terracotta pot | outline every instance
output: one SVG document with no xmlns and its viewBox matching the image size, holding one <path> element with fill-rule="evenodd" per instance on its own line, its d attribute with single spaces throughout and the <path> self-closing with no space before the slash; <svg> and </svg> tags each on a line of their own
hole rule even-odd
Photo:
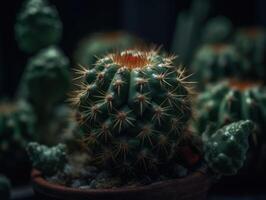
<svg viewBox="0 0 266 200">
<path fill-rule="evenodd" d="M 211 179 L 210 177 L 199 172 L 196 172 L 185 178 L 176 179 L 167 181 L 159 182 L 149 185 L 137 187 L 126 188 L 104 189 L 77 189 L 54 184 L 49 182 L 44 179 L 39 171 L 33 169 L 32 174 L 33 187 L 36 195 L 40 200 L 202 200 L 206 199 L 207 192 L 211 184 Z"/>
</svg>

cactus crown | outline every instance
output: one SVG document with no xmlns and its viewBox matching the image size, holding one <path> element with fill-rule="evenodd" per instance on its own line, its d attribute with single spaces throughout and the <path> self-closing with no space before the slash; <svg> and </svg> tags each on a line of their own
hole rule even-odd
<svg viewBox="0 0 266 200">
<path fill-rule="evenodd" d="M 152 169 L 159 170 L 160 167 L 170 161 L 173 154 L 173 149 L 182 138 L 187 122 L 191 116 L 191 112 L 190 101 L 191 93 L 189 84 L 186 80 L 185 71 L 173 65 L 172 61 L 174 57 L 166 57 L 159 55 L 158 51 L 153 50 L 149 51 L 141 51 L 133 49 L 117 53 L 110 54 L 98 60 L 93 68 L 77 70 L 81 80 L 80 89 L 74 93 L 72 101 L 77 108 L 80 117 L 80 126 L 84 133 L 83 140 L 94 155 L 97 165 L 104 168 L 108 168 L 112 167 L 113 171 L 147 172 Z"/>
</svg>

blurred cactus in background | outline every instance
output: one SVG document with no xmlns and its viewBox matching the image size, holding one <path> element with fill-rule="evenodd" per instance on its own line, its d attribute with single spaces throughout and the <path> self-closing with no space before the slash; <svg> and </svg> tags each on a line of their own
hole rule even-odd
<svg viewBox="0 0 266 200">
<path fill-rule="evenodd" d="M 233 26 L 230 20 L 227 18 L 223 16 L 218 16 L 209 20 L 208 20 L 204 28 L 203 27 L 202 38 L 202 42 L 206 44 L 207 43 L 209 44 L 226 43 L 232 40 L 233 30 Z"/>
<path fill-rule="evenodd" d="M 51 130 L 54 123 L 60 126 L 61 123 L 58 121 L 64 122 L 63 117 L 66 120 L 67 116 L 63 116 L 61 119 L 56 119 L 56 111 L 63 112 L 68 116 L 68 113 L 63 110 L 58 108 L 58 103 L 62 103 L 68 91 L 70 84 L 69 61 L 58 48 L 54 47 L 50 47 L 40 51 L 39 53 L 30 59 L 27 65 L 24 73 L 22 79 L 19 92 L 19 97 L 27 100 L 31 103 L 37 115 L 37 121 L 36 132 L 40 137 L 40 141 L 47 143 L 56 142 L 55 138 L 55 132 Z M 57 131 L 57 128 L 54 129 Z"/>
<path fill-rule="evenodd" d="M 33 53 L 45 47 L 58 43 L 61 38 L 62 32 L 62 24 L 59 17 L 58 13 L 55 7 L 48 4 L 47 0 L 26 0 L 19 13 L 17 19 L 15 26 L 15 31 L 16 37 L 18 44 L 22 51 L 29 53 Z"/>
<path fill-rule="evenodd" d="M 188 65 L 190 65 L 192 58 L 197 47 L 200 43 L 202 26 L 203 26 L 209 14 L 210 10 L 211 4 L 209 0 L 193 0 L 189 10 L 181 12 L 177 17 L 175 28 L 172 41 L 171 52 L 179 56 L 182 63 Z"/>
<path fill-rule="evenodd" d="M 36 115 L 37 121 L 35 129 L 36 134 L 39 135 L 38 140 L 47 144 L 55 143 L 56 141 L 55 133 L 66 124 L 66 120 L 69 110 L 67 107 L 62 105 L 68 91 L 70 84 L 69 59 L 64 54 L 56 45 L 62 37 L 62 24 L 55 7 L 48 4 L 48 1 L 44 0 L 26 0 L 17 17 L 15 28 L 16 37 L 20 48 L 24 51 L 30 53 L 35 53 L 28 61 L 24 72 L 23 73 L 17 93 L 17 98 L 28 101 L 32 106 Z M 66 114 L 66 116 L 62 116 L 59 112 Z"/>
<path fill-rule="evenodd" d="M 251 69 L 249 72 L 249 76 L 253 79 L 258 79 L 265 80 L 266 76 L 266 34 L 265 29 L 261 28 L 257 28 L 253 27 L 255 28 L 245 28 L 241 29 L 236 33 L 235 40 L 235 44 L 238 51 L 246 58 L 244 63 L 246 67 L 250 67 Z"/>
<path fill-rule="evenodd" d="M 98 57 L 106 54 L 112 51 L 117 51 L 135 47 L 139 44 L 139 40 L 133 36 L 125 32 L 119 31 L 113 32 L 105 32 L 92 34 L 91 36 L 87 38 L 82 40 L 79 44 L 78 48 L 75 53 L 76 61 L 77 63 L 82 65 L 85 66 L 89 66 L 93 65 L 97 61 Z"/>
<path fill-rule="evenodd" d="M 14 173 L 14 169 L 18 166 L 20 166 L 20 169 L 24 170 L 23 164 L 27 163 L 27 159 L 24 148 L 29 141 L 36 139 L 35 130 L 34 130 L 36 119 L 33 111 L 29 104 L 25 102 L 16 102 L 12 103 L 2 102 L 0 104 L 0 164 L 1 162 L 0 169 L 0 173 L 4 173 L 14 178 L 18 172 Z M 22 171 L 16 170 L 20 173 Z"/>
<path fill-rule="evenodd" d="M 0 194 L 1 200 L 9 200 L 10 198 L 11 183 L 10 182 L 5 176 L 0 175 Z"/>
<path fill-rule="evenodd" d="M 209 85 L 203 93 L 198 96 L 197 105 L 197 119 L 198 129 L 200 133 L 206 128 L 206 124 L 210 122 L 218 123 L 219 126 L 232 122 L 239 120 L 251 120 L 255 122 L 261 130 L 261 131 L 265 130 L 266 118 L 266 88 L 258 84 L 250 82 L 244 82 L 231 80 L 211 85 Z"/>
<path fill-rule="evenodd" d="M 246 157 L 246 153 L 249 146 L 248 141 L 248 137 L 252 132 L 253 125 L 252 122 L 247 120 L 248 121 L 241 121 L 230 124 L 214 132 L 210 129 L 206 130 L 204 134 L 204 144 L 205 158 L 207 162 L 209 167 L 215 172 L 224 175 L 232 175 L 236 174 L 238 170 L 242 167 Z"/>
<path fill-rule="evenodd" d="M 196 54 L 192 64 L 192 71 L 195 73 L 194 78 L 199 82 L 199 86 L 204 87 L 205 84 L 211 82 L 224 79 L 226 77 L 248 77 L 248 71 L 244 67 L 243 60 L 241 56 L 233 45 L 216 43 L 218 44 L 214 44 L 204 45 L 200 48 Z"/>
<path fill-rule="evenodd" d="M 69 61 L 67 57 L 56 47 L 48 47 L 50 48 L 43 49 L 36 55 L 29 60 L 22 78 L 20 91 L 20 97 L 29 100 L 33 105 L 34 109 L 40 114 L 44 114 L 46 111 L 51 109 L 54 105 L 62 100 L 66 94 L 69 88 L 70 84 Z"/>
</svg>

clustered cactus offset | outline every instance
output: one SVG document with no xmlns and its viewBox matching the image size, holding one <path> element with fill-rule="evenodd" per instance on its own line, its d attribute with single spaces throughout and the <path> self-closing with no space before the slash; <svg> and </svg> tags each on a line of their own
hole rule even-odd
<svg viewBox="0 0 266 200">
<path fill-rule="evenodd" d="M 30 156 L 30 159 L 32 162 L 33 167 L 41 171 L 46 175 L 52 175 L 54 174 L 65 166 L 66 160 L 66 146 L 62 144 L 58 144 L 58 145 L 51 148 L 48 147 L 44 145 L 40 145 L 36 142 L 32 142 L 28 144 L 27 150 Z"/>
<path fill-rule="evenodd" d="M 17 21 L 15 27 L 16 38 L 18 42 L 19 47 L 24 51 L 30 53 L 35 52 L 41 49 L 50 45 L 55 44 L 61 39 L 62 29 L 62 25 L 56 8 L 48 4 L 47 0 L 26 0 L 20 12 L 17 17 Z"/>
<path fill-rule="evenodd" d="M 208 128 L 204 134 L 204 138 L 205 142 L 204 141 L 205 159 L 209 166 L 213 171 L 222 175 L 233 175 L 237 173 L 237 172 L 243 165 L 249 145 L 247 139 L 253 128 L 253 123 L 248 120 L 244 121 L 241 121 L 230 124 L 214 132 Z"/>
<path fill-rule="evenodd" d="M 80 125 L 84 133 L 83 140 L 87 144 L 89 149 L 95 156 L 95 163 L 103 168 L 113 166 L 113 170 L 118 172 L 125 171 L 136 173 L 145 173 L 158 170 L 171 159 L 174 153 L 174 148 L 183 138 L 187 122 L 191 116 L 191 108 L 190 104 L 191 92 L 191 88 L 186 79 L 184 70 L 172 65 L 172 57 L 164 57 L 159 55 L 157 51 L 149 51 L 127 50 L 122 52 L 110 54 L 98 60 L 95 65 L 89 69 L 83 68 L 79 71 L 82 80 L 80 90 L 74 94 L 73 103 L 77 106 L 80 120 Z"/>
</svg>

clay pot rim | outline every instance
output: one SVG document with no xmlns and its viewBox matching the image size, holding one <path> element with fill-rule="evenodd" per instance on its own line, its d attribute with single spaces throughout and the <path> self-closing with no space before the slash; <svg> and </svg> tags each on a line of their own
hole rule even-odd
<svg viewBox="0 0 266 200">
<path fill-rule="evenodd" d="M 206 181 L 210 183 L 209 184 L 213 181 L 211 181 L 212 177 L 210 175 L 200 172 L 201 171 L 194 172 L 187 176 L 183 178 L 180 178 L 163 181 L 154 182 L 154 183 L 148 185 L 132 187 L 125 187 L 106 189 L 86 189 L 74 188 L 61 185 L 49 182 L 42 177 L 42 173 L 39 171 L 35 169 L 33 169 L 31 174 L 31 178 L 33 183 L 34 189 L 41 191 L 46 190 L 51 190 L 57 193 L 57 195 L 55 196 L 62 194 L 74 194 L 93 195 L 102 196 L 110 194 L 110 195 L 130 193 L 149 191 L 157 189 L 164 188 L 171 185 L 184 185 L 187 183 L 191 183 L 191 181 L 195 180 L 200 179 L 206 182 Z"/>
</svg>

